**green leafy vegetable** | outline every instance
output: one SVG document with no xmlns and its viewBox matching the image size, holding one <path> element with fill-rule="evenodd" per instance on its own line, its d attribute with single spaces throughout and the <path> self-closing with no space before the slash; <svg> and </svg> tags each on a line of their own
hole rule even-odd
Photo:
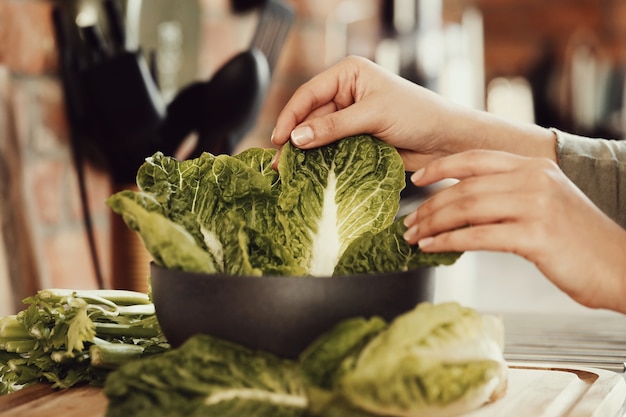
<svg viewBox="0 0 626 417">
<path fill-rule="evenodd" d="M 392 226 L 399 207 L 400 193 L 405 184 L 405 174 L 401 158 L 395 148 L 367 135 L 359 135 L 313 150 L 300 150 L 288 144 L 284 148 L 276 171 L 270 166 L 276 150 L 253 148 L 234 156 L 204 154 L 194 159 L 181 162 L 157 152 L 139 168 L 137 178 L 138 192 L 123 191 L 110 197 L 106 202 L 114 211 L 122 215 L 128 226 L 139 233 L 156 263 L 168 268 L 199 272 L 245 275 L 327 276 L 341 274 L 388 271 L 452 263 L 460 254 L 427 255 L 403 242 L 400 222 Z"/>
<path fill-rule="evenodd" d="M 95 385 L 102 385 L 108 372 L 131 360 L 165 351 L 169 348 L 162 334 L 156 318 L 154 306 L 146 294 L 121 290 L 75 290 L 50 289 L 40 291 L 35 295 L 24 300 L 28 307 L 17 314 L 0 318 L 0 395 L 18 390 L 33 383 L 47 381 L 55 388 L 68 388 L 79 383 L 85 382 Z"/>
<path fill-rule="evenodd" d="M 135 193 L 131 191 L 122 191 L 113 199 L 109 200 L 111 207 L 117 212 L 124 213 L 124 219 L 128 226 L 139 233 L 148 251 L 155 257 L 155 261 L 176 269 L 182 269 L 186 268 L 197 272 L 216 273 L 217 269 L 213 257 L 199 246 L 191 234 L 182 226 L 169 220 L 160 213 L 160 206 L 149 204 L 151 195 Z"/>
<path fill-rule="evenodd" d="M 279 202 L 280 208 L 288 220 L 287 225 L 288 242 L 293 246 L 295 255 L 303 267 L 312 275 L 331 276 L 335 266 L 350 243 L 367 232 L 376 233 L 390 225 L 396 216 L 399 206 L 400 193 L 405 185 L 405 174 L 402 161 L 395 148 L 366 136 L 357 136 L 305 152 L 289 145 L 284 150 L 278 165 L 282 186 Z"/>
<path fill-rule="evenodd" d="M 425 416 L 456 416 L 476 409 L 503 394 L 506 387 L 507 369 L 502 353 L 502 321 L 496 317 L 483 315 L 454 303 L 438 304 L 423 303 L 389 323 L 377 317 L 348 319 L 338 324 L 311 344 L 296 361 L 280 359 L 268 353 L 253 350 L 210 336 L 195 335 L 179 348 L 155 357 L 129 363 L 110 374 L 105 386 L 105 394 L 111 399 L 106 417 L 187 415 L 194 416 L 318 416 L 322 417 Z"/>
<path fill-rule="evenodd" d="M 300 355 L 299 362 L 304 376 L 310 385 L 327 390 L 332 390 L 342 370 L 341 364 L 349 357 L 355 358 L 369 341 L 387 327 L 387 323 L 382 318 L 376 317 L 368 319 L 358 317 L 340 322 L 330 330 L 319 337 Z"/>
<path fill-rule="evenodd" d="M 382 415 L 387 416 L 455 416 L 477 409 L 482 405 L 501 396 L 506 388 L 506 364 L 503 357 L 503 332 L 501 320 L 493 316 L 481 315 L 474 310 L 455 303 L 432 304 L 423 302 L 413 310 L 398 317 L 390 325 L 380 328 L 380 321 L 357 319 L 349 320 L 339 324 L 312 344 L 301 356 L 301 368 L 309 385 L 308 390 L 311 414 L 325 417 Z"/>
<path fill-rule="evenodd" d="M 492 398 L 498 398 L 506 388 L 506 364 L 502 354 L 503 344 L 503 334 L 502 321 L 492 316 L 484 316 L 472 309 L 453 303 L 438 304 L 422 303 L 413 310 L 395 319 L 391 325 L 368 343 L 337 384 L 336 388 L 351 404 L 375 414 L 398 416 L 452 416 L 478 408 Z"/>
<path fill-rule="evenodd" d="M 305 415 L 308 405 L 303 383 L 295 363 L 263 352 L 254 351 L 233 343 L 205 335 L 197 335 L 189 339 L 179 348 L 151 358 L 126 364 L 110 375 L 105 386 L 105 393 L 110 401 L 106 417 L 144 416 L 148 417 L 171 416 L 208 416 L 225 417 L 254 416 L 293 417 Z"/>
<path fill-rule="evenodd" d="M 307 384 L 307 394 L 309 398 L 309 414 L 316 416 L 333 417 L 364 417 L 373 415 L 351 404 L 342 396 L 338 394 L 336 387 L 341 378 L 356 359 L 367 343 L 387 327 L 387 323 L 381 318 L 375 317 L 368 319 L 358 317 L 340 322 L 330 330 L 316 339 L 300 356 L 299 361 L 302 374 Z"/>
<path fill-rule="evenodd" d="M 460 257 L 461 253 L 451 252 L 423 253 L 417 245 L 409 245 L 403 237 L 406 227 L 401 218 L 377 233 L 369 231 L 365 233 L 358 239 L 352 242 L 345 251 L 335 267 L 333 275 L 339 275 L 359 273 L 367 273 L 371 271 L 386 272 L 405 271 L 422 268 L 443 265 L 451 265 Z"/>
</svg>

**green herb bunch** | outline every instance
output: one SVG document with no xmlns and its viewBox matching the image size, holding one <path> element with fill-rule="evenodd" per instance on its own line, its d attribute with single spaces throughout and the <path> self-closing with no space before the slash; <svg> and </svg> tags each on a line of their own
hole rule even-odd
<svg viewBox="0 0 626 417">
<path fill-rule="evenodd" d="M 68 388 L 79 383 L 88 383 L 101 386 L 109 372 L 130 360 L 162 352 L 169 348 L 158 324 L 153 305 L 147 294 L 122 290 L 72 290 L 46 289 L 24 300 L 28 307 L 17 314 L 0 318 L 0 396 L 38 382 L 52 383 L 52 388 Z"/>
</svg>

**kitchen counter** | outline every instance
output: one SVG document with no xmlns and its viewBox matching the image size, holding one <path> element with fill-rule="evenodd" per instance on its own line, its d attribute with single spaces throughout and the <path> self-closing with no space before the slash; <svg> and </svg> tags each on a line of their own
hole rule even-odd
<svg viewBox="0 0 626 417">
<path fill-rule="evenodd" d="M 108 401 L 100 388 L 86 386 L 73 388 L 65 390 L 54 390 L 45 384 L 38 384 L 14 393 L 0 397 L 0 417 L 55 417 L 59 416 L 68 417 L 104 417 Z"/>
<path fill-rule="evenodd" d="M 565 366 L 581 366 L 598 368 L 613 371 L 623 376 L 626 376 L 626 315 L 608 315 L 596 316 L 584 314 L 507 313 L 503 315 L 505 330 L 505 358 L 510 361 L 548 362 Z"/>
<path fill-rule="evenodd" d="M 537 272 L 534 266 L 520 258 L 505 254 L 476 253 L 451 267 L 438 269 L 438 301 L 456 300 L 486 313 L 502 315 L 505 325 L 505 357 L 512 366 L 509 381 L 509 390 L 503 399 L 480 409 L 465 417 L 625 417 L 624 402 L 626 398 L 626 316 L 610 312 L 587 309 L 574 303 Z M 74 388 L 66 391 L 53 391 L 46 385 L 38 385 L 0 398 L 0 417 L 105 417 L 107 400 L 100 389 L 89 387 Z"/>
<path fill-rule="evenodd" d="M 517 363 L 510 363 L 507 393 L 504 397 L 473 412 L 464 417 L 541 417 L 622 417 L 624 413 L 624 400 L 626 396 L 626 380 L 619 374 L 601 369 L 543 364 Z M 105 417 L 107 401 L 101 389 L 87 386 L 55 391 L 46 385 L 36 385 L 0 398 L 0 417 L 48 417 L 52 416 L 75 417 Z"/>
</svg>

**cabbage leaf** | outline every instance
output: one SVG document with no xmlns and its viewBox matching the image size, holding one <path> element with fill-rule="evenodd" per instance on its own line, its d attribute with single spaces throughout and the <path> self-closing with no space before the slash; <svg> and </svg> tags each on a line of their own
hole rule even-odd
<svg viewBox="0 0 626 417">
<path fill-rule="evenodd" d="M 415 246 L 408 246 L 402 237 L 403 225 L 396 220 L 401 192 L 405 185 L 405 172 L 401 158 L 394 147 L 368 135 L 357 135 L 313 150 L 301 150 L 288 144 L 283 148 L 277 170 L 272 169 L 271 161 L 277 150 L 253 148 L 234 156 L 204 153 L 198 158 L 180 161 L 157 152 L 143 163 L 137 174 L 138 191 L 122 191 L 111 196 L 106 202 L 114 211 L 122 216 L 129 227 L 138 232 L 156 263 L 170 269 L 238 275 L 324 276 L 398 271 L 455 262 L 458 253 L 424 254 Z"/>
<path fill-rule="evenodd" d="M 208 335 L 194 335 L 180 347 L 160 355 L 128 363 L 109 375 L 103 391 L 110 400 L 106 417 L 114 417 L 130 415 L 155 417 L 176 415 L 203 416 L 243 416 L 396 417 L 449 417 L 463 415 L 501 397 L 507 388 L 507 366 L 503 356 L 503 325 L 500 319 L 451 302 L 438 304 L 424 303 L 388 322 L 378 317 L 356 317 L 340 322 L 308 346 L 296 360 L 283 359 Z"/>
<path fill-rule="evenodd" d="M 369 271 L 388 272 L 405 271 L 442 265 L 451 265 L 460 257 L 462 253 L 452 252 L 423 253 L 418 246 L 408 244 L 403 237 L 406 227 L 403 222 L 404 216 L 384 229 L 376 233 L 368 231 L 352 242 L 345 250 L 334 269 L 334 275 L 339 275 L 359 273 L 368 273 Z"/>
<path fill-rule="evenodd" d="M 366 318 L 358 317 L 344 320 L 319 337 L 301 353 L 299 360 L 301 369 L 305 378 L 310 385 L 327 390 L 333 389 L 341 372 L 341 365 L 350 356 L 355 358 L 369 341 L 387 327 L 386 321 L 379 317 Z"/>
<path fill-rule="evenodd" d="M 335 266 L 346 249 L 353 241 L 367 232 L 378 233 L 393 222 L 399 207 L 400 193 L 405 185 L 405 173 L 402 161 L 394 147 L 364 135 L 338 141 L 332 145 L 304 151 L 289 145 L 284 149 L 278 167 L 282 185 L 279 203 L 282 214 L 288 218 L 287 229 L 294 252 L 301 264 L 311 275 L 324 276 L 332 275 Z"/>
<path fill-rule="evenodd" d="M 347 320 L 338 324 L 311 344 L 300 356 L 300 366 L 306 382 L 311 414 L 319 416 L 359 416 L 438 417 L 455 416 L 474 410 L 504 394 L 507 382 L 507 366 L 503 356 L 503 329 L 502 320 L 494 316 L 480 314 L 475 310 L 451 302 L 442 304 L 421 303 L 412 310 L 398 317 L 388 324 L 379 318 Z"/>
<path fill-rule="evenodd" d="M 398 317 L 383 331 L 369 342 L 343 373 L 334 387 L 351 405 L 375 414 L 406 417 L 453 416 L 478 408 L 491 400 L 499 398 L 506 391 L 507 375 L 507 366 L 503 356 L 504 335 L 502 321 L 494 316 L 479 314 L 476 310 L 452 302 L 440 304 L 421 303 L 413 310 Z"/>
<path fill-rule="evenodd" d="M 278 358 L 268 353 L 255 351 L 233 343 L 207 335 L 196 335 L 187 340 L 181 347 L 157 356 L 129 363 L 110 374 L 103 390 L 109 401 L 106 417 L 214 416 L 219 417 L 259 416 L 288 417 L 304 416 L 308 407 L 308 400 L 295 362 Z"/>
</svg>

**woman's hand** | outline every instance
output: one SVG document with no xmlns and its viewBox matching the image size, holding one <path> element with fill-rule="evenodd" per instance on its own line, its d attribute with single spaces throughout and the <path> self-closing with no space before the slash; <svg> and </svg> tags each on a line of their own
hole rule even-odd
<svg viewBox="0 0 626 417">
<path fill-rule="evenodd" d="M 486 250 L 516 253 L 531 261 L 552 281 L 575 300 L 589 307 L 606 308 L 626 312 L 625 292 L 626 250 L 626 232 L 603 213 L 564 175 L 554 162 L 544 158 L 529 158 L 496 151 L 468 151 L 434 161 L 413 175 L 412 182 L 420 187 L 448 178 L 457 178 L 458 182 L 434 195 L 406 218 L 407 232 L 405 236 L 410 243 L 418 243 L 424 252 Z"/>
<path fill-rule="evenodd" d="M 298 88 L 279 115 L 272 137 L 272 142 L 280 147 L 290 139 L 294 145 L 305 149 L 321 146 L 345 137 L 357 134 L 368 133 L 396 147 L 400 153 L 408 171 L 418 170 L 426 163 L 439 157 L 471 149 L 497 149 L 530 156 L 541 156 L 556 160 L 556 138 L 549 130 L 533 125 L 515 123 L 498 118 L 486 112 L 474 110 L 453 103 L 431 91 L 387 71 L 366 59 L 358 57 L 348 57 L 329 69 L 319 74 Z"/>
<path fill-rule="evenodd" d="M 282 145 L 290 140 L 300 148 L 315 148 L 351 135 L 368 133 L 395 146 L 403 156 L 406 167 L 418 167 L 432 158 L 432 154 L 439 156 L 451 153 L 446 147 L 436 143 L 440 128 L 445 125 L 447 115 L 455 109 L 438 95 L 387 71 L 368 60 L 358 57 L 348 57 L 336 65 L 314 77 L 297 90 L 279 115 L 272 137 L 272 143 Z"/>
</svg>

